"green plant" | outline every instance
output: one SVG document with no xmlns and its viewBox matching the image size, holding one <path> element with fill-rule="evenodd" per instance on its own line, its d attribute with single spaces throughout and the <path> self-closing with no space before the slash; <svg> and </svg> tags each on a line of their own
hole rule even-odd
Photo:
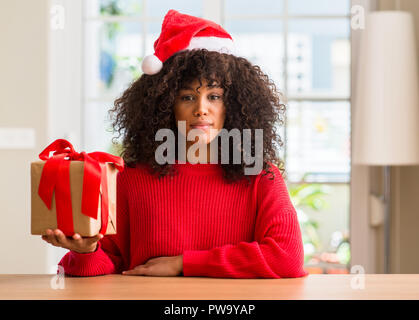
<svg viewBox="0 0 419 320">
<path fill-rule="evenodd" d="M 102 0 L 101 3 L 100 9 L 100 13 L 103 15 L 119 15 L 121 12 L 121 10 L 118 4 L 117 0 Z"/>
<path fill-rule="evenodd" d="M 350 261 L 351 257 L 350 244 L 348 240 L 349 239 L 344 239 L 339 245 L 336 251 L 337 256 L 339 261 L 341 264 L 345 264 L 347 265 Z"/>
<path fill-rule="evenodd" d="M 128 0 L 123 1 L 119 0 L 100 0 L 100 14 L 103 15 L 136 15 L 141 14 L 142 8 L 142 2 L 137 0 Z"/>
<path fill-rule="evenodd" d="M 329 194 L 329 187 L 321 184 L 309 184 L 305 183 L 303 184 L 295 185 L 289 190 L 293 203 L 296 207 L 306 207 L 317 211 L 328 208 L 330 206 L 323 196 Z"/>
<path fill-rule="evenodd" d="M 308 262 L 321 247 L 320 239 L 318 233 L 318 228 L 319 226 L 317 221 L 309 217 L 304 211 L 305 207 L 312 210 L 319 211 L 331 206 L 325 199 L 324 196 L 330 193 L 330 187 L 321 184 L 311 183 L 304 183 L 302 184 L 297 184 L 289 186 L 289 191 L 291 199 L 296 209 L 301 230 L 304 248 L 304 262 Z M 303 179 L 304 182 L 305 175 Z"/>
</svg>

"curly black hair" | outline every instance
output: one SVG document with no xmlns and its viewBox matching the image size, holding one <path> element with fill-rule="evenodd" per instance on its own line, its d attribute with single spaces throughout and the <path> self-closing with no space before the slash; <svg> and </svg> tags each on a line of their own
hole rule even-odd
<svg viewBox="0 0 419 320">
<path fill-rule="evenodd" d="M 173 109 L 176 97 L 183 86 L 197 80 L 211 82 L 216 81 L 224 90 L 223 100 L 226 108 L 226 116 L 223 129 L 230 130 L 236 127 L 242 133 L 244 129 L 251 129 L 252 135 L 252 151 L 250 155 L 254 156 L 254 129 L 263 129 L 263 168 L 266 174 L 271 173 L 275 177 L 270 164 L 276 165 L 284 173 L 284 162 L 279 157 L 277 144 L 282 148 L 283 142 L 276 131 L 278 126 L 284 124 L 285 105 L 281 100 L 282 95 L 278 92 L 274 83 L 257 65 L 253 65 L 247 59 L 229 54 L 210 51 L 203 49 L 193 49 L 178 52 L 165 61 L 161 71 L 153 75 L 144 74 L 132 83 L 114 103 L 114 107 L 108 113 L 117 115 L 112 123 L 113 128 L 119 135 L 113 141 L 123 135 L 121 156 L 128 167 L 134 167 L 138 164 L 147 164 L 152 172 L 160 177 L 175 173 L 171 164 L 160 165 L 155 159 L 155 152 L 161 142 L 155 140 L 156 133 L 159 129 L 166 128 L 170 129 L 175 133 L 177 142 L 177 128 Z M 227 184 L 246 178 L 251 181 L 245 174 L 246 163 L 233 164 L 230 158 L 230 163 L 226 164 L 219 162 L 223 170 L 223 175 Z M 232 155 L 233 146 L 229 138 L 230 155 Z M 242 159 L 244 150 L 240 147 Z M 219 143 L 219 157 L 221 156 Z"/>
</svg>

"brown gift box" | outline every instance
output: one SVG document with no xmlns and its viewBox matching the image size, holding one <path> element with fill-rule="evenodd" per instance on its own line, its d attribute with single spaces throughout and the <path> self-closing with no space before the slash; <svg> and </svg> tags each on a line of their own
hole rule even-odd
<svg viewBox="0 0 419 320">
<path fill-rule="evenodd" d="M 73 216 L 74 232 L 86 237 L 92 237 L 99 233 L 101 226 L 101 195 L 99 195 L 98 204 L 98 215 L 96 220 L 81 213 L 84 161 L 70 161 L 70 178 L 71 200 Z M 46 161 L 36 161 L 31 163 L 31 234 L 36 235 L 46 235 L 46 229 L 57 229 L 57 224 L 55 198 L 55 190 L 52 199 L 52 207 L 50 211 L 38 194 L 38 189 L 43 168 Z M 105 234 L 116 234 L 116 179 L 118 171 L 112 162 L 105 163 L 107 169 L 108 201 L 109 207 L 108 226 Z"/>
</svg>

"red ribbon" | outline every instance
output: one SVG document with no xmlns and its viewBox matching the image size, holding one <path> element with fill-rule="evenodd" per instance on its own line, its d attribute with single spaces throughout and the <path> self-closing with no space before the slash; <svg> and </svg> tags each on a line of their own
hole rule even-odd
<svg viewBox="0 0 419 320">
<path fill-rule="evenodd" d="M 71 237 L 74 233 L 73 218 L 71 200 L 70 177 L 70 161 L 84 161 L 82 201 L 82 213 L 91 218 L 97 219 L 98 205 L 99 194 L 101 197 L 101 226 L 100 233 L 105 234 L 108 222 L 108 189 L 107 182 L 106 163 L 110 162 L 114 164 L 118 171 L 122 171 L 124 167 L 124 163 L 122 158 L 104 152 L 80 153 L 76 152 L 70 142 L 64 139 L 57 139 L 46 148 L 39 154 L 39 159 L 47 161 L 44 165 L 38 190 L 39 195 L 50 211 L 52 207 L 52 196 L 55 188 L 55 196 L 57 220 L 57 227 L 66 235 Z M 49 153 L 54 152 L 51 157 Z"/>
</svg>

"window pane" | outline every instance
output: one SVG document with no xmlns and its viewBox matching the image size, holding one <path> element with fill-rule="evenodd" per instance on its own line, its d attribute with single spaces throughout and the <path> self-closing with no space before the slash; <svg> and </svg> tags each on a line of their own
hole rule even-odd
<svg viewBox="0 0 419 320">
<path fill-rule="evenodd" d="M 236 54 L 246 58 L 252 63 L 260 66 L 263 72 L 267 73 L 270 78 L 275 82 L 279 90 L 283 89 L 283 33 L 283 25 L 281 20 L 263 20 L 257 21 L 235 20 L 233 21 L 226 21 L 225 28 L 231 35 L 235 43 L 236 49 Z"/>
<path fill-rule="evenodd" d="M 294 0 L 288 1 L 288 6 L 289 14 L 294 15 L 350 15 L 350 0 Z"/>
<path fill-rule="evenodd" d="M 84 128 L 85 150 L 88 152 L 96 151 L 109 152 L 111 147 L 112 137 L 117 135 L 117 133 L 113 134 L 111 127 L 111 122 L 109 117 L 108 112 L 113 106 L 113 102 L 96 102 L 94 103 L 85 103 L 84 108 Z"/>
<path fill-rule="evenodd" d="M 88 16 L 115 16 L 120 15 L 137 16 L 141 15 L 143 8 L 143 0 L 87 0 L 85 2 L 86 8 L 86 12 Z"/>
<path fill-rule="evenodd" d="M 99 97 L 111 100 L 115 99 L 128 85 L 133 79 L 139 76 L 141 61 L 140 59 L 143 55 L 143 45 L 141 33 L 141 24 L 134 22 L 106 22 L 92 21 L 87 23 L 85 44 L 87 53 L 85 61 L 85 72 L 86 76 L 85 87 L 87 98 L 97 98 Z"/>
<path fill-rule="evenodd" d="M 314 268 L 320 269 L 320 273 L 348 273 L 350 261 L 349 235 L 350 195 L 350 184 L 300 184 L 286 183 L 293 203 L 296 209 L 302 235 L 304 247 L 305 267 L 310 274 Z"/>
<path fill-rule="evenodd" d="M 171 9 L 177 10 L 181 13 L 195 16 L 200 17 L 202 16 L 202 8 L 203 0 L 175 0 L 177 1 L 169 0 L 148 0 L 147 3 L 147 15 L 154 17 L 163 18 L 166 13 Z"/>
<path fill-rule="evenodd" d="M 287 116 L 286 169 L 290 181 L 301 181 L 306 174 L 305 181 L 348 182 L 350 177 L 350 106 L 349 102 L 294 102 L 288 102 Z"/>
<path fill-rule="evenodd" d="M 295 94 L 330 96 L 340 96 L 349 97 L 350 91 L 350 26 L 349 19 L 329 19 L 325 20 L 307 19 L 293 19 L 289 21 L 288 64 L 288 95 L 297 95 Z"/>
<path fill-rule="evenodd" d="M 283 0 L 274 0 L 276 1 L 268 0 L 260 0 L 256 1 L 252 0 L 225 0 L 225 13 L 228 19 L 228 16 L 245 15 L 260 15 L 275 14 L 279 14 L 283 13 Z"/>
</svg>

